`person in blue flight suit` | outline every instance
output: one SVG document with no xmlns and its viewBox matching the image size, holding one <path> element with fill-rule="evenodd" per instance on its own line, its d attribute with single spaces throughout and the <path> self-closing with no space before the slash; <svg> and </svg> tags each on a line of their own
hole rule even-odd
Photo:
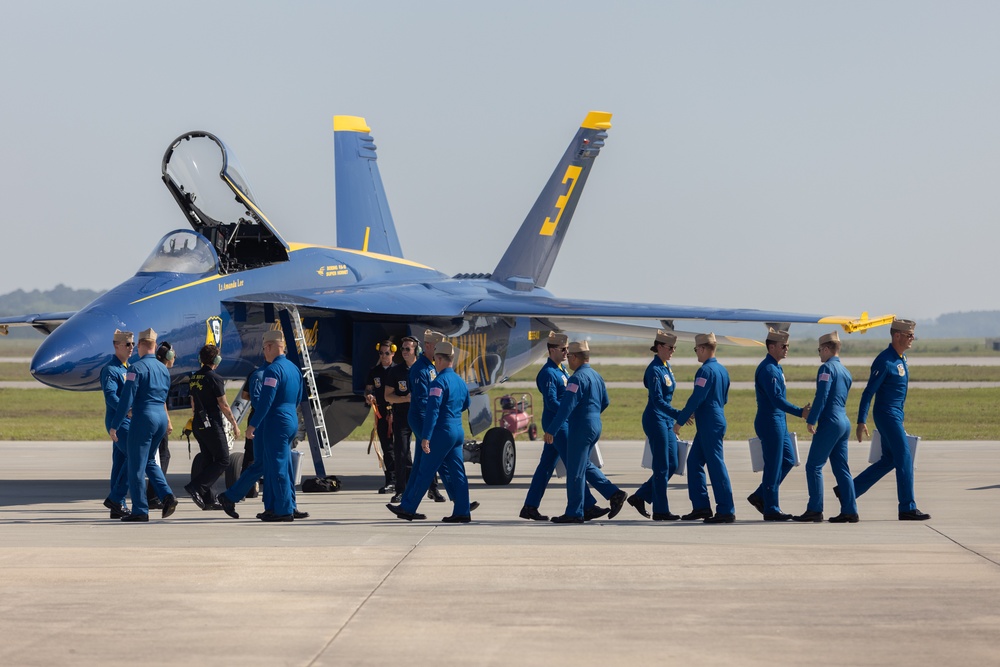
<svg viewBox="0 0 1000 667">
<path fill-rule="evenodd" d="M 445 341 L 444 334 L 428 329 L 424 333 L 424 352 L 409 369 L 410 403 L 407 418 L 412 434 L 417 445 L 414 449 L 412 469 L 418 470 L 423 453 L 419 445 L 422 438 L 427 399 L 430 385 L 436 376 L 434 364 L 434 352 L 436 343 Z M 438 489 L 436 479 L 432 479 L 427 492 L 429 498 L 437 502 L 444 502 L 445 499 Z"/>
<path fill-rule="evenodd" d="M 724 458 L 723 442 L 727 426 L 724 411 L 730 385 L 728 372 L 715 358 L 717 343 L 714 333 L 696 335 L 694 349 L 701 366 L 696 373 L 693 392 L 682 410 L 678 411 L 672 408 L 668 413 L 675 418 L 674 432 L 677 436 L 682 426 L 687 424 L 693 415 L 697 431 L 689 450 L 687 462 L 688 491 L 692 504 L 692 512 L 681 517 L 685 521 L 703 519 L 705 523 L 733 523 L 735 519 L 735 509 L 731 484 Z M 711 481 L 716 502 L 716 512 L 713 516 L 707 489 L 705 471 L 706 466 Z"/>
<path fill-rule="evenodd" d="M 265 496 L 265 511 L 257 517 L 264 522 L 289 522 L 295 519 L 295 500 L 291 476 L 291 443 L 298 430 L 298 407 L 303 397 L 303 379 L 301 370 L 285 357 L 285 341 L 281 332 L 272 330 L 265 333 L 263 339 L 263 352 L 268 364 L 263 374 L 258 404 L 247 428 L 247 435 L 256 437 L 258 430 L 264 438 L 263 452 L 265 489 L 270 489 Z"/>
<path fill-rule="evenodd" d="M 106 406 L 105 419 L 105 429 L 110 431 L 125 383 L 125 378 L 128 361 L 134 348 L 133 333 L 116 330 L 113 336 L 114 356 L 102 369 L 100 378 Z M 110 489 L 108 497 L 102 503 L 110 510 L 110 518 L 119 519 L 131 513 L 125 503 L 128 487 L 127 458 L 127 435 L 130 421 L 127 416 L 118 429 L 119 440 L 112 443 L 112 468 L 109 483 Z"/>
<path fill-rule="evenodd" d="M 564 395 L 569 376 L 563 364 L 567 357 L 568 336 L 551 331 L 547 342 L 548 358 L 536 377 L 536 385 L 543 399 L 543 410 L 541 421 L 543 433 L 554 418 Z M 540 459 L 532 478 L 524 504 L 519 514 L 520 518 L 539 521 L 548 521 L 549 517 L 540 513 L 538 507 L 559 459 L 566 461 L 566 452 L 568 425 L 564 425 L 555 435 L 553 443 L 543 443 Z M 584 492 L 584 518 L 588 520 L 601 517 L 609 513 L 611 509 L 598 506 L 588 484 Z M 612 495 L 616 489 L 589 459 L 585 476 L 587 482 L 600 485 L 602 478 L 608 488 L 602 491 Z"/>
<path fill-rule="evenodd" d="M 139 359 L 127 370 L 125 385 L 109 432 L 114 442 L 119 440 L 117 433 L 131 410 L 131 420 L 127 436 L 129 494 L 132 501 L 132 510 L 130 515 L 122 517 L 121 521 L 148 522 L 148 507 L 145 485 L 145 477 L 149 477 L 157 494 L 162 500 L 162 517 L 166 518 L 173 514 L 177 506 L 177 502 L 160 468 L 155 461 L 156 448 L 168 430 L 169 419 L 167 413 L 166 401 L 170 386 L 169 370 L 154 356 L 157 334 L 150 328 L 139 333 L 138 349 Z"/>
<path fill-rule="evenodd" d="M 652 519 L 656 521 L 672 521 L 680 519 L 680 515 L 670 514 L 667 496 L 667 482 L 677 469 L 678 462 L 677 439 L 673 430 L 674 420 L 670 415 L 672 398 L 675 388 L 675 381 L 669 362 L 676 348 L 677 337 L 673 333 L 658 329 L 653 345 L 649 349 L 656 354 L 645 371 L 643 383 L 647 390 L 647 404 L 642 416 L 642 426 L 649 443 L 652 460 L 652 476 L 627 500 L 642 516 L 649 517 L 644 504 L 652 503 L 653 512 Z"/>
<path fill-rule="evenodd" d="M 610 404 L 603 378 L 589 365 L 590 353 L 588 341 L 569 343 L 567 360 L 574 373 L 569 379 L 557 412 L 545 430 L 544 441 L 549 444 L 555 443 L 555 436 L 564 424 L 568 424 L 566 455 L 565 463 L 567 472 L 567 508 L 563 515 L 552 517 L 551 521 L 555 523 L 581 523 L 585 522 L 584 499 L 587 478 L 586 473 L 592 451 L 601 434 L 602 428 L 601 414 Z M 612 484 L 615 490 L 610 499 L 611 508 L 608 517 L 613 518 L 619 513 L 627 498 L 627 493 Z"/>
<path fill-rule="evenodd" d="M 258 433 L 255 437 L 248 440 L 252 445 L 252 460 L 242 471 L 240 476 L 235 483 L 216 497 L 227 515 L 235 519 L 239 519 L 239 515 L 235 508 L 236 504 L 246 498 L 251 489 L 264 474 L 264 452 L 263 445 L 264 437 L 262 433 Z M 264 372 L 268 365 L 266 362 L 253 371 L 247 379 L 245 387 L 244 399 L 249 400 L 251 405 L 249 419 L 252 419 L 259 403 Z M 270 491 L 266 485 L 263 492 L 265 505 L 270 506 L 274 505 L 270 501 Z"/>
<path fill-rule="evenodd" d="M 429 388 L 425 415 L 421 427 L 420 448 L 423 454 L 415 474 L 410 481 L 399 506 L 388 503 L 386 507 L 400 518 L 407 520 L 427 518 L 416 511 L 438 469 L 442 469 L 454 507 L 451 515 L 441 518 L 446 523 L 467 523 L 471 521 L 468 482 L 465 474 L 463 453 L 464 431 L 461 412 L 469 410 L 470 398 L 466 383 L 452 368 L 456 350 L 449 341 L 435 342 L 434 360 L 436 375 Z"/>
<path fill-rule="evenodd" d="M 155 353 L 156 358 L 165 365 L 168 370 L 174 366 L 175 352 L 168 341 L 159 341 Z M 158 464 L 164 476 L 168 473 L 168 468 L 171 456 L 169 449 L 169 436 L 165 434 L 158 446 Z M 148 504 L 150 509 L 162 509 L 163 506 L 151 482 L 147 479 L 146 491 Z M 173 428 L 168 406 L 168 423 L 167 434 L 172 433 Z"/>
<path fill-rule="evenodd" d="M 746 500 L 762 514 L 765 521 L 788 521 L 793 516 L 782 512 L 779 503 L 779 486 L 795 463 L 795 454 L 792 441 L 787 429 L 785 413 L 808 419 L 810 406 L 798 407 L 786 400 L 786 386 L 780 361 L 787 356 L 789 335 L 787 331 L 778 331 L 770 327 L 766 340 L 767 354 L 755 371 L 755 387 L 757 410 L 754 425 L 757 436 L 761 442 L 764 466 L 761 484 Z"/>
<path fill-rule="evenodd" d="M 813 438 L 805 466 L 809 499 L 806 511 L 792 519 L 801 522 L 823 522 L 823 478 L 822 469 L 828 459 L 840 489 L 841 513 L 829 519 L 831 523 L 857 523 L 858 519 L 854 487 L 848 463 L 848 443 L 850 435 L 850 423 L 845 406 L 852 383 L 851 373 L 841 363 L 839 357 L 841 342 L 838 333 L 834 331 L 819 338 L 818 354 L 822 363 L 817 372 L 816 393 L 807 421 L 807 427 Z"/>
<path fill-rule="evenodd" d="M 859 442 L 869 434 L 866 424 L 870 404 L 874 396 L 873 418 L 881 437 L 881 458 L 853 479 L 856 495 L 860 496 L 891 470 L 895 469 L 896 474 L 899 520 L 926 520 L 932 517 L 916 508 L 914 495 L 913 461 L 904 427 L 904 407 L 908 386 L 908 366 L 905 355 L 914 340 L 915 322 L 897 319 L 891 323 L 891 342 L 888 348 L 878 355 L 871 366 L 869 379 L 861 398 L 856 434 Z"/>
</svg>

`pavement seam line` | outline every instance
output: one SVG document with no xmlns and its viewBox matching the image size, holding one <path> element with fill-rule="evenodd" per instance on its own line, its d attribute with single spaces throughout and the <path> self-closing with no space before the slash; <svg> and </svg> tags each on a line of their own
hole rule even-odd
<svg viewBox="0 0 1000 667">
<path fill-rule="evenodd" d="M 926 526 L 935 532 L 958 546 L 995 565 L 1000 566 L 1000 563 L 978 552 L 971 548 L 966 546 L 937 529 L 932 526 Z"/>
<path fill-rule="evenodd" d="M 315 665 L 316 661 L 326 652 L 347 626 L 385 582 L 394 572 L 423 541 L 427 537 L 438 527 L 433 525 L 385 574 L 378 583 L 361 602 L 337 631 L 321 648 L 307 664 L 307 666 Z"/>
</svg>

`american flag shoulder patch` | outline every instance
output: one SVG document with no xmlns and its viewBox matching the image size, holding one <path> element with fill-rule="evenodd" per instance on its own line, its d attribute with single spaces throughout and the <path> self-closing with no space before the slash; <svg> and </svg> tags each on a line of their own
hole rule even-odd
<svg viewBox="0 0 1000 667">
<path fill-rule="evenodd" d="M 818 381 L 823 382 L 827 382 L 831 380 L 831 374 L 827 373 L 823 373 L 819 375 Z"/>
<path fill-rule="evenodd" d="M 443 389 L 440 387 L 434 387 L 430 389 L 429 396 L 435 397 L 439 397 L 443 395 Z"/>
<path fill-rule="evenodd" d="M 698 387 L 703 387 L 707 386 L 707 379 L 704 377 L 698 377 L 695 381 L 695 386 Z"/>
<path fill-rule="evenodd" d="M 130 381 L 135 381 L 136 377 L 136 376 L 135 372 L 130 372 L 125 375 L 125 379 L 127 382 Z"/>
<path fill-rule="evenodd" d="M 272 387 L 276 387 L 278 383 L 277 378 L 273 377 L 266 377 L 263 382 L 264 386 Z"/>
<path fill-rule="evenodd" d="M 579 388 L 579 385 L 575 383 L 569 383 L 567 386 L 566 391 L 572 393 L 577 393 Z"/>
</svg>

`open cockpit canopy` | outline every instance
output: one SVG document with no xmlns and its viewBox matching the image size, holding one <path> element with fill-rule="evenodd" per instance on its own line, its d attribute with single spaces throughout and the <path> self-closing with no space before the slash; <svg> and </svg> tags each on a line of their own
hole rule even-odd
<svg viewBox="0 0 1000 667">
<path fill-rule="evenodd" d="M 164 155 L 162 166 L 163 181 L 185 214 L 195 231 L 207 238 L 219 257 L 219 272 L 225 274 L 287 261 L 289 248 L 257 205 L 248 181 L 235 155 L 222 141 L 210 133 L 197 131 L 187 133 L 175 139 Z"/>
</svg>

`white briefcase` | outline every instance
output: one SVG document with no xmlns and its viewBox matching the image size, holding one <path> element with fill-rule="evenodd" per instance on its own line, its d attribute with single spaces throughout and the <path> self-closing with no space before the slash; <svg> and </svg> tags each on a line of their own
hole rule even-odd
<svg viewBox="0 0 1000 667">
<path fill-rule="evenodd" d="M 597 468 L 603 468 L 603 457 L 600 450 L 599 443 L 595 443 L 591 453 L 590 459 Z M 566 470 L 565 465 L 561 457 L 557 459 L 555 470 L 557 477 L 561 478 L 566 476 Z"/>
<path fill-rule="evenodd" d="M 754 437 L 749 440 L 749 445 L 752 469 L 753 472 L 759 472 L 763 470 L 764 464 L 761 442 L 758 437 Z M 791 438 L 793 454 L 793 465 L 797 466 L 801 465 L 798 448 L 797 433 L 793 432 L 789 434 Z"/>
<path fill-rule="evenodd" d="M 678 467 L 674 474 L 684 476 L 686 469 L 686 462 L 690 446 L 690 442 L 685 440 L 677 440 L 678 460 Z M 644 449 L 641 462 L 641 467 L 647 469 L 651 469 L 652 461 L 651 449 L 647 438 L 644 445 Z"/>
<path fill-rule="evenodd" d="M 880 460 L 882 455 L 881 438 L 879 431 L 876 428 L 872 433 L 871 442 L 871 446 L 869 454 L 869 463 L 875 463 Z M 908 447 L 909 447 L 914 470 L 917 467 L 915 462 L 918 444 L 921 438 L 917 436 L 906 434 Z"/>
</svg>

